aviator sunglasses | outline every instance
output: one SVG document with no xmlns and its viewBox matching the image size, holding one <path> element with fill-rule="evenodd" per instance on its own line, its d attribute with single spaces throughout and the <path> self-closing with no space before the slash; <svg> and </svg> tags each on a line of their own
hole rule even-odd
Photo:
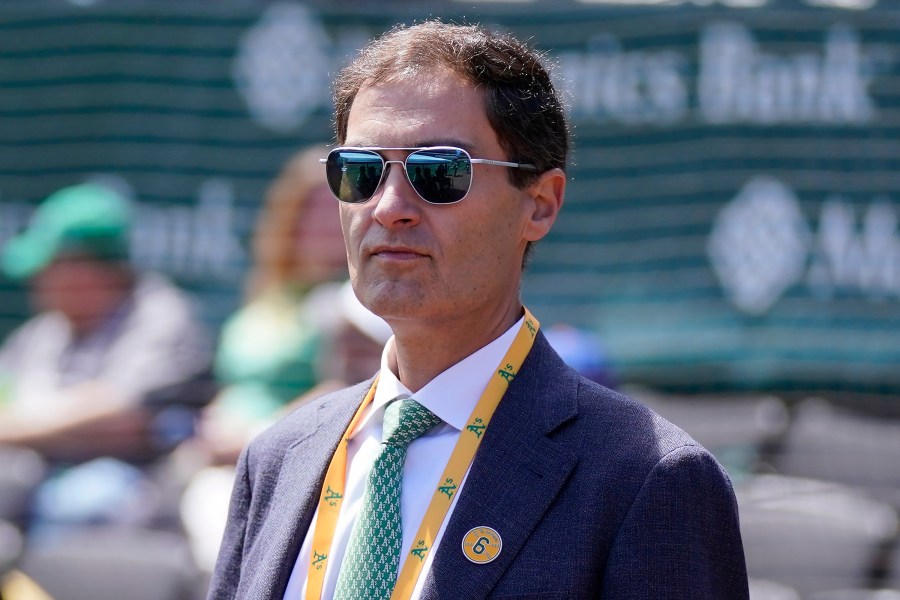
<svg viewBox="0 0 900 600">
<path fill-rule="evenodd" d="M 333 149 L 325 159 L 320 159 L 325 165 L 327 181 L 331 192 L 339 201 L 349 203 L 363 203 L 371 199 L 385 178 L 388 164 L 394 163 L 403 165 L 409 183 L 421 199 L 430 204 L 451 204 L 461 201 L 468 193 L 472 185 L 472 164 L 484 164 L 537 171 L 534 165 L 503 161 L 472 158 L 466 150 L 454 147 L 437 146 L 420 148 L 340 147 Z M 410 152 L 404 160 L 386 160 L 381 153 L 389 150 Z"/>
</svg>

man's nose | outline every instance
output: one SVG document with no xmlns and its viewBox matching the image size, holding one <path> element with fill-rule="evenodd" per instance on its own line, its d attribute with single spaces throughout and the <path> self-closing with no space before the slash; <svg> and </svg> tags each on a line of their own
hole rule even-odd
<svg viewBox="0 0 900 600">
<path fill-rule="evenodd" d="M 410 226 L 419 222 L 423 203 L 413 188 L 406 174 L 404 164 L 400 161 L 387 161 L 385 167 L 386 171 L 381 187 L 373 199 L 376 203 L 373 216 L 381 225 L 387 228 L 402 226 Z"/>
</svg>

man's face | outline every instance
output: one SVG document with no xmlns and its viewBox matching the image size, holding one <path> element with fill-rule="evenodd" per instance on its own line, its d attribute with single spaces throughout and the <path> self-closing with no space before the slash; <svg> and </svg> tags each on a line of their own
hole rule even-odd
<svg viewBox="0 0 900 600">
<path fill-rule="evenodd" d="M 416 195 L 399 164 L 391 164 L 382 184 L 371 200 L 363 204 L 341 204 L 341 217 L 353 286 L 362 303 L 394 326 L 407 319 L 432 323 L 480 314 L 501 314 L 518 301 L 518 290 L 529 215 L 533 210 L 526 193 L 510 185 L 506 167 L 473 164 L 472 188 L 462 201 L 451 205 L 429 205 Z M 386 84 L 362 87 L 350 110 L 345 146 L 413 147 L 444 145 L 464 147 L 474 158 L 508 160 L 486 116 L 482 93 L 453 73 L 441 70 Z M 403 160 L 408 152 L 390 151 L 385 154 L 387 160 Z"/>
</svg>

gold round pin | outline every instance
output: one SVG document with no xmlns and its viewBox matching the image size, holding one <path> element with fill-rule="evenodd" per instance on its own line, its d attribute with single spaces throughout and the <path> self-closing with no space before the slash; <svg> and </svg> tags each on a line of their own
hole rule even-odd
<svg viewBox="0 0 900 600">
<path fill-rule="evenodd" d="M 462 543 L 462 550 L 467 559 L 478 564 L 485 564 L 494 560 L 499 554 L 502 548 L 502 540 L 498 532 L 492 528 L 483 526 L 479 526 L 468 531 L 464 537 Z"/>
</svg>

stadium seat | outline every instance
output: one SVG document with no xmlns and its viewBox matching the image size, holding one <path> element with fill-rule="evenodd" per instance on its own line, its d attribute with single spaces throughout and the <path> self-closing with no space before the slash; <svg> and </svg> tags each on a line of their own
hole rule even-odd
<svg viewBox="0 0 900 600">
<path fill-rule="evenodd" d="M 768 580 L 760 579 L 750 578 L 749 584 L 750 600 L 802 600 L 796 591 L 785 585 Z"/>
<path fill-rule="evenodd" d="M 894 545 L 892 555 L 887 568 L 886 579 L 886 585 L 889 587 L 900 591 L 900 540 Z"/>
<path fill-rule="evenodd" d="M 46 464 L 39 454 L 29 449 L 0 445 L 0 519 L 4 519 L 19 523 L 26 517 L 31 496 L 35 488 L 42 480 L 46 472 Z"/>
<path fill-rule="evenodd" d="M 53 532 L 29 542 L 19 568 L 54 598 L 61 600 L 193 600 L 197 597 L 198 576 L 186 543 L 179 535 L 169 532 L 119 527 L 82 527 L 61 533 Z"/>
<path fill-rule="evenodd" d="M 774 396 L 747 396 L 695 397 L 665 396 L 639 388 L 630 388 L 625 392 L 650 407 L 662 416 L 683 429 L 713 453 L 735 480 L 759 470 L 758 461 L 763 450 L 781 437 L 788 427 L 788 412 L 784 403 Z"/>
<path fill-rule="evenodd" d="M 761 474 L 737 487 L 742 533 L 750 576 L 774 581 L 791 586 L 804 598 L 813 593 L 846 589 L 862 589 L 870 584 L 870 576 L 884 546 L 897 533 L 898 521 L 895 511 L 888 505 L 868 498 L 859 491 L 834 483 Z"/>
<path fill-rule="evenodd" d="M 900 590 L 881 589 L 875 590 L 866 589 L 858 590 L 842 590 L 813 594 L 805 600 L 900 600 Z"/>
<path fill-rule="evenodd" d="M 833 406 L 822 400 L 810 398 L 797 407 L 781 451 L 775 458 L 777 471 L 785 475 L 834 481 L 863 489 L 872 496 L 900 509 L 900 421 L 855 413 Z"/>
<path fill-rule="evenodd" d="M 0 577 L 11 570 L 19 558 L 24 544 L 23 538 L 17 527 L 7 521 L 0 519 Z"/>
</svg>

